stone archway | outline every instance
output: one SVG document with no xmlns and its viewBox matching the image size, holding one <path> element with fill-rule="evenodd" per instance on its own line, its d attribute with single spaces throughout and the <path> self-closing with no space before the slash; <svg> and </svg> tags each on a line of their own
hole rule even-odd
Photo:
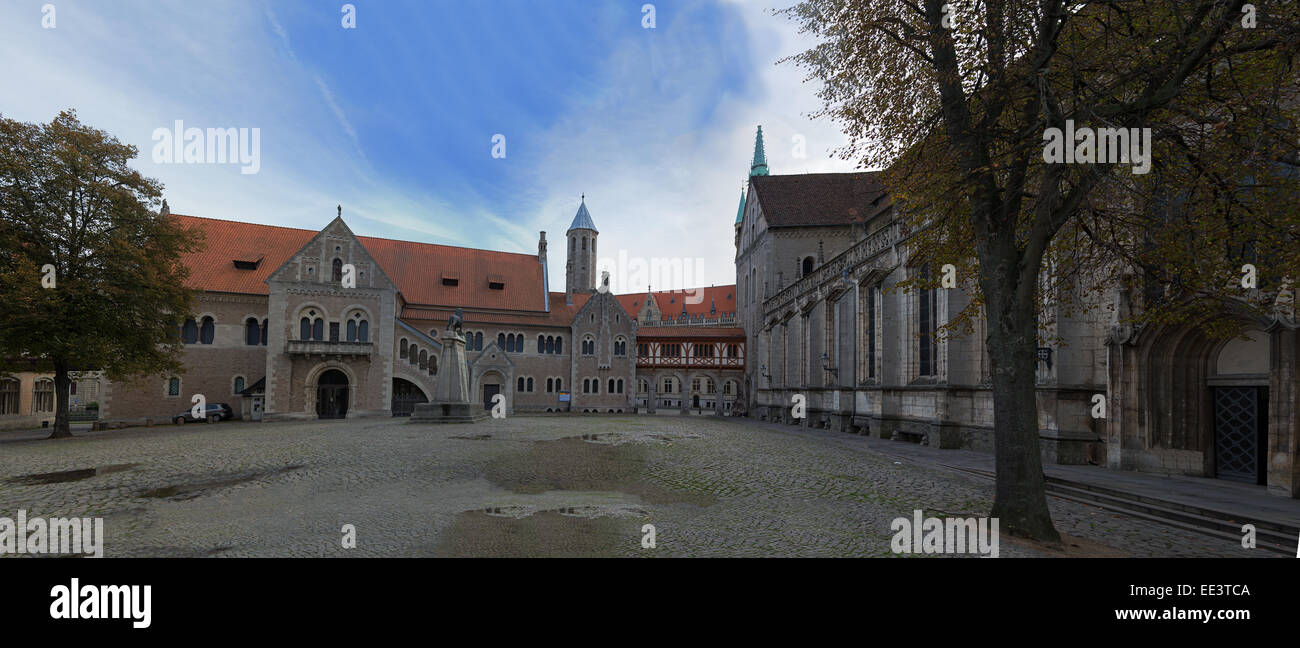
<svg viewBox="0 0 1300 648">
<path fill-rule="evenodd" d="M 1261 330 L 1247 331 L 1244 338 L 1235 338 L 1220 345 L 1207 382 L 1213 408 L 1213 475 L 1219 478 L 1261 485 L 1265 483 L 1268 439 L 1270 337 Z"/>
<path fill-rule="evenodd" d="M 479 388 L 478 390 L 479 402 L 482 402 L 485 410 L 491 410 L 493 406 L 492 399 L 496 394 L 505 394 L 509 389 L 509 382 L 504 375 L 495 370 L 490 370 L 483 373 L 479 380 Z"/>
<path fill-rule="evenodd" d="M 409 416 L 413 413 L 415 405 L 428 402 L 427 396 L 419 386 L 408 380 L 394 376 L 392 388 L 391 409 L 393 417 Z"/>
<path fill-rule="evenodd" d="M 349 401 L 349 379 L 343 372 L 336 369 L 330 369 L 321 373 L 316 382 L 316 415 L 322 419 L 343 418 L 347 416 Z"/>
</svg>

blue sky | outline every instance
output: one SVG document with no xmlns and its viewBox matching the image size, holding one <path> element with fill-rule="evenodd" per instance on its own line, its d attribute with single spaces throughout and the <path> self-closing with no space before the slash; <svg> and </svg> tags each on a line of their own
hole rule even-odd
<svg viewBox="0 0 1300 648">
<path fill-rule="evenodd" d="M 163 182 L 173 212 L 319 230 L 343 205 L 345 219 L 357 234 L 533 253 L 540 229 L 549 232 L 551 288 L 563 287 L 562 237 L 584 193 L 600 234 L 601 257 L 679 258 L 700 271 L 656 282 L 656 290 L 734 282 L 732 224 L 757 125 L 763 123 L 773 174 L 850 170 L 854 164 L 829 157 L 844 140 L 833 124 L 805 117 L 819 105 L 801 70 L 774 61 L 808 46 L 788 21 L 769 12 L 787 1 L 654 1 L 655 29 L 642 28 L 644 0 L 413 0 L 355 1 L 356 29 L 343 29 L 342 2 L 8 2 L 0 29 L 0 114 L 25 121 L 48 121 L 62 108 L 76 108 L 82 120 L 141 148 L 136 168 Z M 151 157 L 154 129 L 172 127 L 177 119 L 187 126 L 260 128 L 261 162 L 257 174 L 242 174 L 235 164 L 156 164 Z M 505 136 L 506 157 L 492 158 L 493 135 Z M 54 5 L 54 29 L 42 28 L 45 4 Z M 794 136 L 805 138 L 807 157 L 795 157 Z"/>
</svg>

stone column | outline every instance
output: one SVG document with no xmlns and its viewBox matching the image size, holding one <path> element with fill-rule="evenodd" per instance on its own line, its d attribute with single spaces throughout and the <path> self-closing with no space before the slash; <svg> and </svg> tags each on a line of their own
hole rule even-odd
<svg viewBox="0 0 1300 648">
<path fill-rule="evenodd" d="M 1270 494 L 1286 497 L 1300 497 L 1300 398 L 1300 390 L 1297 382 L 1300 378 L 1300 331 L 1276 324 L 1271 332 L 1270 375 L 1266 473 L 1267 490 Z"/>
</svg>

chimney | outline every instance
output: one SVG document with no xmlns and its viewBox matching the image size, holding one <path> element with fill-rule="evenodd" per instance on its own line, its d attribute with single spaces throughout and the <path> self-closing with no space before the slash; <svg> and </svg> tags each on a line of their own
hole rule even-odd
<svg viewBox="0 0 1300 648">
<path fill-rule="evenodd" d="M 546 232 L 541 230 L 538 248 L 538 258 L 541 263 L 546 263 L 547 257 L 547 251 Z"/>
</svg>

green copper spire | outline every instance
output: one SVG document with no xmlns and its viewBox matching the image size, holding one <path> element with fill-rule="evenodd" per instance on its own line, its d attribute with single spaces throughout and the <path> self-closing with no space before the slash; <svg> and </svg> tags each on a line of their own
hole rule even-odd
<svg viewBox="0 0 1300 648">
<path fill-rule="evenodd" d="M 762 129 L 760 124 L 757 131 L 753 158 L 751 166 L 750 176 L 765 176 L 769 175 L 764 149 L 763 140 Z"/>
<path fill-rule="evenodd" d="M 745 188 L 742 186 L 738 211 L 735 222 L 736 226 L 742 223 L 745 209 L 746 199 Z"/>
</svg>

